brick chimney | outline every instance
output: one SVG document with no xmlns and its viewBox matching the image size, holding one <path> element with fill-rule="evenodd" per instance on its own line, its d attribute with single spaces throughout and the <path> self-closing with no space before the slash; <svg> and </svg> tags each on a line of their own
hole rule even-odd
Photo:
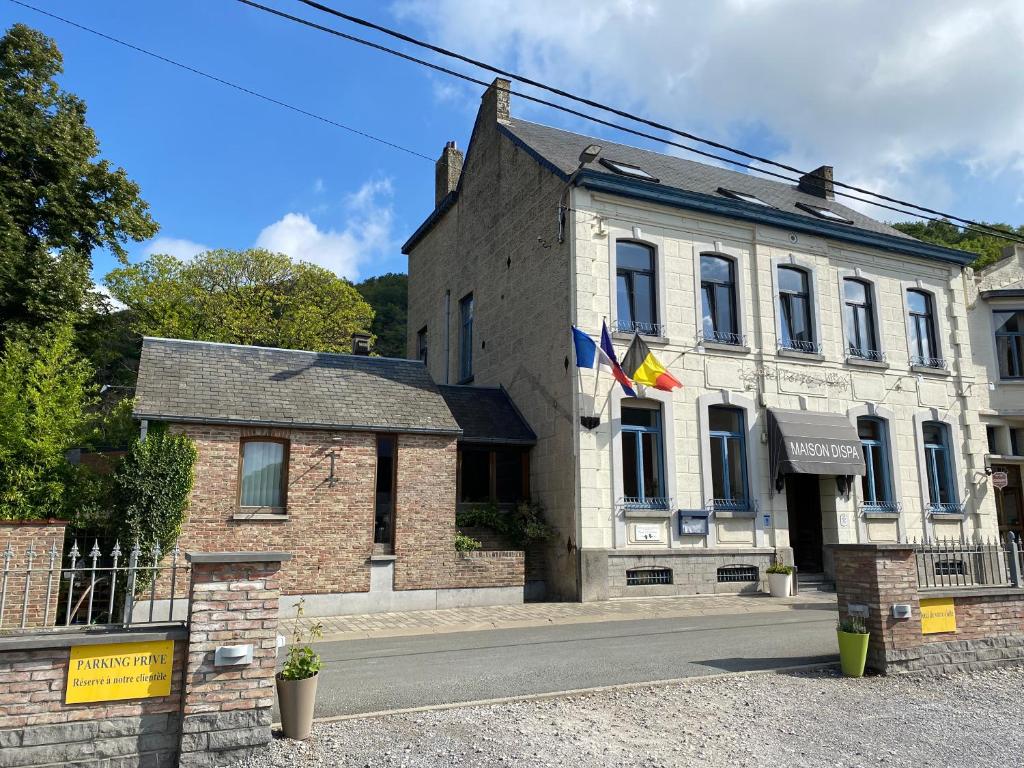
<svg viewBox="0 0 1024 768">
<path fill-rule="evenodd" d="M 440 204 L 444 197 L 456 189 L 463 166 L 464 157 L 461 151 L 457 149 L 455 141 L 448 141 L 435 165 L 435 208 Z"/>
<path fill-rule="evenodd" d="M 370 345 L 371 335 L 366 333 L 358 332 L 352 334 L 352 355 L 369 356 L 370 352 Z"/>
<path fill-rule="evenodd" d="M 484 117 L 491 118 L 501 123 L 508 123 L 510 119 L 510 90 L 511 84 L 509 80 L 501 78 L 496 78 L 483 94 L 480 114 Z"/>
<path fill-rule="evenodd" d="M 800 177 L 798 185 L 798 189 L 803 192 L 825 199 L 834 199 L 833 176 L 833 166 L 824 165 Z"/>
</svg>

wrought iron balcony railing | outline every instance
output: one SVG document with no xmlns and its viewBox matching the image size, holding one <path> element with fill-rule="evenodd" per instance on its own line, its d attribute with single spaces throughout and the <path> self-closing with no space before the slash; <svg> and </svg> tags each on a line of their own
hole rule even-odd
<svg viewBox="0 0 1024 768">
<path fill-rule="evenodd" d="M 927 511 L 933 515 L 957 515 L 962 514 L 965 502 L 929 502 L 927 506 Z"/>
<path fill-rule="evenodd" d="M 862 503 L 860 508 L 863 513 L 882 513 L 897 514 L 902 512 L 903 507 L 902 502 L 871 501 Z"/>
<path fill-rule="evenodd" d="M 821 344 L 817 342 L 808 340 L 782 339 L 778 341 L 778 350 L 792 351 L 813 354 L 821 354 L 822 348 Z"/>
<path fill-rule="evenodd" d="M 721 510 L 728 511 L 752 511 L 754 507 L 749 499 L 741 498 L 715 498 L 710 501 L 707 506 L 711 509 L 717 511 Z"/>
<path fill-rule="evenodd" d="M 625 509 L 669 510 L 672 505 L 670 497 L 622 497 L 618 503 L 619 507 Z"/>
<path fill-rule="evenodd" d="M 698 332 L 698 344 L 702 344 L 707 342 L 742 347 L 746 347 L 746 336 L 742 334 L 720 331 L 702 331 Z"/>
<path fill-rule="evenodd" d="M 929 357 L 917 355 L 910 356 L 910 365 L 914 366 L 930 368 L 938 370 L 948 370 L 948 364 L 944 358 L 934 357 Z"/>
<path fill-rule="evenodd" d="M 665 325 L 661 323 L 652 323 L 636 321 L 620 320 L 616 320 L 613 324 L 613 330 L 616 332 L 632 334 L 636 333 L 644 336 L 665 337 Z"/>
<path fill-rule="evenodd" d="M 883 351 L 864 348 L 859 348 L 850 346 L 847 351 L 847 359 L 862 360 L 873 362 L 886 362 L 886 355 Z"/>
</svg>

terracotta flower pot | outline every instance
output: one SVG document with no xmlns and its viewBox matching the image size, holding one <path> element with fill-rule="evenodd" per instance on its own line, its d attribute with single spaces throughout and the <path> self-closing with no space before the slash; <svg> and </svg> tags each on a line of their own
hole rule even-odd
<svg viewBox="0 0 1024 768">
<path fill-rule="evenodd" d="M 771 597 L 790 597 L 792 590 L 792 583 L 793 575 L 784 573 L 767 573 Z"/>
<path fill-rule="evenodd" d="M 278 674 L 276 681 L 283 733 L 286 738 L 304 740 L 309 737 L 312 725 L 316 695 L 318 675 L 300 680 L 284 680 Z"/>
</svg>

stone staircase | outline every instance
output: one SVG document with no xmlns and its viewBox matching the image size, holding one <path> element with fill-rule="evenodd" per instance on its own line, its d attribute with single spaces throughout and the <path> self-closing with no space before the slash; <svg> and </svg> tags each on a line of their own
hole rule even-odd
<svg viewBox="0 0 1024 768">
<path fill-rule="evenodd" d="M 799 590 L 801 592 L 819 591 L 824 592 L 835 592 L 835 583 L 825 573 L 810 573 L 798 572 L 797 579 Z"/>
</svg>

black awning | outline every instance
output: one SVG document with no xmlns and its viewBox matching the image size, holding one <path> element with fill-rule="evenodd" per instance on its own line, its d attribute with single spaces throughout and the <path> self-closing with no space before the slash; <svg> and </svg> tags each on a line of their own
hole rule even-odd
<svg viewBox="0 0 1024 768">
<path fill-rule="evenodd" d="M 788 473 L 843 476 L 866 474 L 862 446 L 855 428 L 845 416 L 818 412 L 769 409 L 769 452 L 771 475 L 777 488 L 781 488 L 783 476 Z"/>
</svg>

